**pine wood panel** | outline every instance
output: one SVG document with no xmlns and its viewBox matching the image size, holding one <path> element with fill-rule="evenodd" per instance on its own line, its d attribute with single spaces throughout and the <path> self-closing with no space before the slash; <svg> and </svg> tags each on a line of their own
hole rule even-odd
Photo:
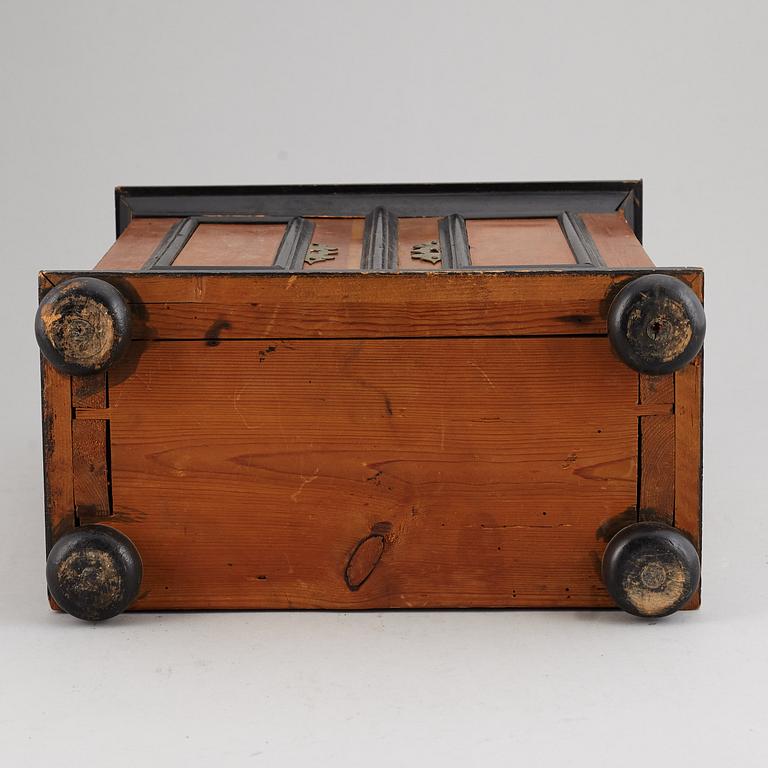
<svg viewBox="0 0 768 768">
<path fill-rule="evenodd" d="M 571 271 L 567 272 L 503 271 L 488 272 L 368 273 L 330 274 L 325 275 L 272 273 L 262 274 L 177 274 L 171 279 L 166 275 L 149 272 L 99 276 L 121 289 L 129 302 L 142 304 L 161 303 L 201 303 L 240 305 L 269 301 L 305 301 L 313 297 L 320 301 L 336 302 L 341 307 L 346 302 L 380 301 L 396 306 L 406 300 L 415 305 L 438 309 L 443 303 L 473 305 L 489 301 L 529 301 L 548 305 L 547 315 L 565 308 L 598 302 L 604 315 L 607 310 L 607 302 L 623 284 L 643 273 L 617 270 L 613 272 Z M 656 270 L 683 280 L 701 297 L 702 270 L 694 268 Z M 79 272 L 46 271 L 41 274 L 50 286 L 83 273 Z"/>
<path fill-rule="evenodd" d="M 670 525 L 674 524 L 675 455 L 675 417 L 671 411 L 666 414 L 645 415 L 640 418 L 641 470 L 638 519 L 662 522 Z M 674 374 L 659 376 L 639 375 L 639 399 L 643 406 L 674 403 Z"/>
<path fill-rule="evenodd" d="M 673 414 L 644 416 L 640 418 L 641 442 L 641 472 L 640 505 L 638 516 L 640 520 L 651 520 L 673 525 L 674 521 L 675 457 L 675 419 Z"/>
<path fill-rule="evenodd" d="M 600 525 L 634 507 L 637 491 L 637 376 L 615 360 L 603 339 L 482 339 L 254 342 L 160 342 L 134 346 L 110 379 L 114 524 L 134 539 L 144 558 L 146 590 L 136 607 L 375 607 L 505 605 L 611 605 L 598 575 Z"/>
<path fill-rule="evenodd" d="M 703 356 L 701 352 L 692 363 L 675 373 L 675 526 L 688 534 L 701 553 L 702 513 L 702 395 Z M 701 597 L 700 588 L 686 607 L 695 608 L 699 606 Z"/>
<path fill-rule="evenodd" d="M 277 251 L 286 229 L 286 224 L 226 224 L 200 223 L 189 240 L 174 261 L 172 266 L 223 266 L 235 268 L 245 266 L 271 266 L 274 262 Z"/>
<path fill-rule="evenodd" d="M 169 338 L 184 339 L 317 337 L 465 336 L 553 334 L 597 334 L 606 332 L 606 312 L 616 291 L 638 273 L 532 273 L 437 272 L 424 273 L 315 275 L 307 274 L 266 274 L 198 275 L 181 273 L 172 277 L 148 273 L 107 276 L 107 280 L 120 289 L 134 308 L 134 339 Z M 701 273 L 696 270 L 667 270 L 699 291 Z M 43 275 L 52 285 L 77 273 L 47 272 Z"/>
<path fill-rule="evenodd" d="M 171 227 L 178 222 L 179 218 L 134 218 L 129 224 L 107 253 L 93 268 L 100 271 L 111 270 L 141 269 Z"/>
<path fill-rule="evenodd" d="M 43 452 L 46 517 L 46 544 L 48 550 L 59 536 L 74 526 L 73 470 L 71 415 L 72 411 L 70 377 L 58 371 L 45 359 L 41 359 L 42 395 Z"/>
<path fill-rule="evenodd" d="M 575 258 L 556 218 L 541 218 L 537 219 L 494 219 L 466 220 L 466 226 L 472 264 L 476 266 L 487 266 L 575 264 Z"/>
<path fill-rule="evenodd" d="M 107 405 L 107 398 L 106 373 L 99 373 L 93 375 L 72 377 L 71 381 L 72 395 L 72 408 L 105 408 Z"/>
<path fill-rule="evenodd" d="M 72 423 L 74 510 L 81 523 L 96 522 L 110 515 L 109 486 L 107 463 L 107 422 L 103 420 L 85 420 L 75 419 Z"/>
<path fill-rule="evenodd" d="M 640 393 L 640 402 L 645 404 L 656 403 L 674 403 L 674 374 L 660 376 L 644 375 L 639 375 Z"/>
<path fill-rule="evenodd" d="M 642 267 L 652 268 L 654 264 L 645 251 L 629 225 L 625 220 L 623 212 L 619 211 L 614 213 L 587 213 L 581 214 L 583 220 L 598 249 L 602 258 L 607 266 L 616 268 L 627 267 Z"/>
</svg>

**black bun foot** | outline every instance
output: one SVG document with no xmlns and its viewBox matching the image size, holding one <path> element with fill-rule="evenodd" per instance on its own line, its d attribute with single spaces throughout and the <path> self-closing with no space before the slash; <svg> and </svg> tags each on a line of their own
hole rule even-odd
<svg viewBox="0 0 768 768">
<path fill-rule="evenodd" d="M 69 375 L 86 375 L 100 372 L 108 368 L 122 355 L 130 341 L 131 333 L 131 318 L 129 309 L 121 293 L 109 283 L 91 276 L 66 280 L 49 291 L 40 303 L 35 320 L 35 333 L 41 351 L 54 367 Z"/>
<path fill-rule="evenodd" d="M 650 274 L 637 278 L 624 287 L 615 298 L 608 313 L 608 333 L 615 352 L 628 365 L 641 373 L 659 375 L 674 372 L 690 362 L 700 350 L 704 340 L 706 323 L 703 306 L 693 291 L 679 279 L 664 274 Z"/>
<path fill-rule="evenodd" d="M 94 525 L 75 529 L 59 538 L 50 551 L 47 562 L 46 577 L 50 594 L 61 609 L 80 619 L 91 621 L 104 620 L 117 615 L 128 608 L 138 595 L 142 577 L 142 563 L 136 547 L 127 536 L 107 526 Z"/>
<path fill-rule="evenodd" d="M 700 560 L 694 544 L 681 532 L 670 526 L 658 523 L 643 522 L 631 525 L 618 532 L 607 545 L 602 562 L 602 578 L 610 594 L 621 608 L 634 615 L 645 617 L 662 617 L 675 612 L 688 602 L 698 587 L 700 575 Z"/>
</svg>

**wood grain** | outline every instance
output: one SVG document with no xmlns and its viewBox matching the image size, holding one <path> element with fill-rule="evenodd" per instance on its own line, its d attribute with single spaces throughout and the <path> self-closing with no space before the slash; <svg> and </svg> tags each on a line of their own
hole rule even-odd
<svg viewBox="0 0 768 768">
<path fill-rule="evenodd" d="M 581 214 L 583 220 L 598 249 L 603 260 L 607 266 L 616 268 L 627 267 L 636 267 L 653 268 L 654 264 L 645 251 L 629 225 L 625 220 L 623 212 L 619 211 L 614 213 L 585 213 Z"/>
<path fill-rule="evenodd" d="M 645 404 L 658 403 L 674 403 L 674 376 L 673 374 L 659 376 L 645 375 L 639 375 L 640 393 L 640 402 Z"/>
<path fill-rule="evenodd" d="M 74 526 L 74 518 L 71 390 L 70 377 L 58 371 L 43 358 L 41 362 L 42 396 L 43 451 L 46 519 L 46 547 L 48 551 L 56 539 Z"/>
<path fill-rule="evenodd" d="M 71 378 L 72 398 L 72 408 L 102 409 L 107 407 L 107 396 L 106 373 L 99 373 L 97 374 L 82 376 L 74 376 Z"/>
<path fill-rule="evenodd" d="M 665 414 L 643 415 L 639 422 L 641 453 L 641 466 L 638 516 L 639 520 L 660 522 L 670 525 L 674 525 L 675 455 L 675 417 L 671 411 Z M 642 408 L 654 405 L 672 405 L 674 401 L 674 375 L 652 376 L 639 374 L 639 400 Z"/>
<path fill-rule="evenodd" d="M 611 605 L 596 568 L 602 546 L 595 533 L 602 524 L 634 505 L 637 491 L 637 376 L 614 359 L 603 339 L 580 339 L 480 339 L 343 341 L 225 342 L 213 347 L 202 342 L 136 343 L 110 379 L 114 518 L 109 521 L 134 539 L 144 558 L 146 591 L 136 607 L 150 609 L 180 607 L 380 607 L 504 605 Z M 379 553 L 371 575 L 353 592 L 344 577 L 349 567 L 357 580 Z M 380 554 L 371 544 L 350 564 L 355 549 L 371 534 L 383 537 Z"/>
<path fill-rule="evenodd" d="M 641 447 L 640 505 L 637 516 L 641 520 L 660 522 L 674 525 L 675 457 L 675 418 L 673 414 L 644 416 L 640 418 Z"/>
<path fill-rule="evenodd" d="M 120 289 L 132 305 L 134 339 L 174 339 L 383 337 L 597 334 L 606 334 L 606 312 L 616 291 L 638 273 L 552 272 L 439 272 L 384 274 L 238 274 L 228 275 L 182 274 L 169 276 L 147 273 L 107 276 L 108 281 Z M 669 271 L 695 288 L 701 274 L 697 270 Z M 45 277 L 54 284 L 76 273 L 48 272 Z"/>
<path fill-rule="evenodd" d="M 675 373 L 675 526 L 686 532 L 701 553 L 702 500 L 701 495 L 702 471 L 702 391 L 703 357 L 700 353 L 692 363 Z M 698 607 L 700 600 L 700 589 L 687 607 L 692 608 Z"/>
<path fill-rule="evenodd" d="M 170 228 L 180 220 L 176 218 L 135 218 L 130 222 L 125 230 L 101 260 L 93 267 L 96 271 L 141 269 Z"/>
<path fill-rule="evenodd" d="M 217 274 L 178 274 L 169 279 L 167 275 L 149 272 L 99 276 L 122 290 L 130 304 L 181 303 L 241 305 L 270 300 L 302 301 L 316 296 L 319 301 L 354 302 L 375 299 L 378 295 L 388 304 L 402 303 L 406 299 L 419 304 L 426 302 L 435 309 L 443 302 L 456 300 L 475 305 L 487 301 L 529 300 L 536 303 L 546 302 L 556 307 L 561 303 L 608 302 L 622 285 L 644 273 L 635 271 L 544 271 L 532 270 L 510 271 L 499 270 L 486 272 L 370 273 L 356 273 L 315 275 L 307 273 Z M 703 271 L 695 268 L 658 270 L 664 274 L 671 274 L 686 283 L 700 296 Z M 83 272 L 46 271 L 41 275 L 52 286 Z M 608 308 L 607 304 L 600 309 L 604 317 Z"/>
<path fill-rule="evenodd" d="M 271 266 L 274 262 L 277 251 L 286 229 L 285 224 L 224 224 L 200 223 L 189 240 L 174 261 L 172 266 L 222 266 L 236 268 L 246 266 Z"/>
<path fill-rule="evenodd" d="M 475 266 L 489 266 L 575 264 L 575 258 L 556 218 L 532 219 L 489 219 L 467 220 L 466 225 L 470 249 L 471 262 Z"/>
<path fill-rule="evenodd" d="M 676 418 L 676 489 L 675 520 L 676 526 L 687 532 L 698 546 L 700 545 L 700 515 L 701 497 L 700 493 L 701 471 L 701 387 L 702 373 L 701 354 L 693 362 L 675 374 L 676 402 L 675 414 Z"/>
<path fill-rule="evenodd" d="M 75 419 L 72 424 L 74 504 L 76 516 L 81 523 L 96 522 L 110 515 L 109 490 L 107 463 L 107 422 L 103 420 L 85 420 Z"/>
</svg>

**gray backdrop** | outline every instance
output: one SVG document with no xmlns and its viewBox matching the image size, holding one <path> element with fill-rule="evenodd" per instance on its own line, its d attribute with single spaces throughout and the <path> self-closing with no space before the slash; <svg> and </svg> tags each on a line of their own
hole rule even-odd
<svg viewBox="0 0 768 768">
<path fill-rule="evenodd" d="M 765 706 L 768 538 L 766 515 L 766 252 L 766 3 L 757 2 L 271 2 L 1 2 L 0 22 L 0 254 L 2 258 L 3 396 L 0 555 L 0 753 L 8 766 L 95 764 L 242 765 L 578 765 L 715 764 L 764 765 L 768 754 Z M 32 330 L 38 268 L 90 268 L 113 241 L 113 186 L 132 185 L 598 179 L 645 178 L 645 246 L 659 265 L 701 265 L 707 269 L 704 608 L 654 623 L 611 612 L 238 613 L 126 616 L 92 627 L 50 612 L 45 601 L 38 365 Z"/>
</svg>

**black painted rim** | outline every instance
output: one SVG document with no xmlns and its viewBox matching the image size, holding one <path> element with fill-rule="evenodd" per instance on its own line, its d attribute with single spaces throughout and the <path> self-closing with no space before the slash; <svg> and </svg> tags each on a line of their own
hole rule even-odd
<svg viewBox="0 0 768 768">
<path fill-rule="evenodd" d="M 702 347 L 706 331 L 706 321 L 703 306 L 694 292 L 682 281 L 672 276 L 656 273 L 636 278 L 624 286 L 613 301 L 608 313 L 608 335 L 614 350 L 625 363 L 638 372 L 654 375 L 663 375 L 679 370 L 694 359 Z M 671 327 L 668 309 L 673 309 L 686 324 L 690 337 L 686 345 L 667 356 L 663 332 L 657 340 L 651 337 L 651 329 L 656 325 Z"/>
<path fill-rule="evenodd" d="M 49 291 L 41 301 L 35 316 L 35 335 L 42 354 L 55 368 L 69 375 L 87 375 L 102 372 L 112 365 L 125 353 L 131 338 L 131 315 L 127 303 L 119 290 L 106 281 L 92 277 L 76 277 L 64 281 Z M 56 340 L 57 332 L 61 330 L 58 320 L 49 321 L 47 325 L 44 318 L 63 314 L 77 303 L 87 300 L 104 308 L 111 323 L 112 343 L 107 355 L 96 361 L 86 359 L 79 360 L 63 352 Z"/>
<path fill-rule="evenodd" d="M 125 611 L 134 601 L 138 595 L 143 573 L 141 558 L 133 542 L 122 533 L 108 526 L 94 525 L 76 528 L 60 537 L 52 547 L 47 560 L 46 578 L 50 595 L 62 610 L 77 618 L 88 621 L 98 621 L 111 618 Z"/>
</svg>

